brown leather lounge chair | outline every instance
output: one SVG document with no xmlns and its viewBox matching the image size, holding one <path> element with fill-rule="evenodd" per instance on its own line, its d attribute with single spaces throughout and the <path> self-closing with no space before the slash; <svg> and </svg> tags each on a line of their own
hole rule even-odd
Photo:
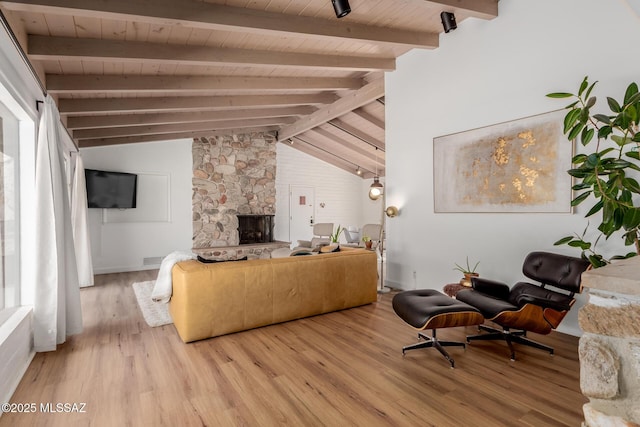
<svg viewBox="0 0 640 427">
<path fill-rule="evenodd" d="M 589 265 L 588 261 L 578 258 L 546 252 L 532 252 L 525 258 L 522 269 L 524 275 L 540 284 L 519 282 L 510 289 L 506 284 L 477 277 L 471 279 L 472 289 L 459 291 L 456 298 L 478 309 L 485 318 L 501 326 L 502 330 L 480 324 L 479 328 L 490 333 L 467 336 L 467 342 L 475 340 L 506 340 L 511 353 L 511 360 L 515 360 L 515 351 L 512 343 L 517 343 L 548 351 L 553 354 L 553 348 L 527 338 L 526 333 L 548 334 L 557 327 L 575 302 L 574 294 L 581 292 L 581 275 Z"/>
</svg>

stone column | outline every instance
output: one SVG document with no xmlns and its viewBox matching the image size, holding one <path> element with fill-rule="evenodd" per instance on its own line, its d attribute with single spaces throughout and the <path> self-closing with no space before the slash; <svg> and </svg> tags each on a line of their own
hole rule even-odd
<svg viewBox="0 0 640 427">
<path fill-rule="evenodd" d="M 204 248 L 234 246 L 239 244 L 237 214 L 274 214 L 276 198 L 275 180 L 276 170 L 276 138 L 272 133 L 258 133 L 237 134 L 194 139 L 192 146 L 193 162 L 193 193 L 192 204 L 193 226 L 193 248 Z"/>
<path fill-rule="evenodd" d="M 584 405 L 585 427 L 608 426 L 640 426 L 640 257 L 635 257 L 601 268 L 588 271 L 582 274 L 582 285 L 588 289 L 588 302 L 579 312 L 579 324 L 584 333 L 580 339 L 579 350 L 581 391 L 591 401 Z"/>
</svg>

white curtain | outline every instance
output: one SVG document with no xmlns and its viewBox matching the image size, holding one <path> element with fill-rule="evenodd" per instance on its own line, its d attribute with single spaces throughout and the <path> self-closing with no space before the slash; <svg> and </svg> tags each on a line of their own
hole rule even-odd
<svg viewBox="0 0 640 427">
<path fill-rule="evenodd" d="M 71 220 L 73 228 L 73 235 L 78 272 L 79 286 L 81 287 L 94 286 L 94 281 L 90 241 L 88 229 L 88 209 L 85 178 L 85 172 L 82 159 L 79 154 L 73 156 L 75 160 L 74 177 L 73 176 L 71 195 Z"/>
<path fill-rule="evenodd" d="M 82 318 L 77 267 L 71 222 L 71 213 L 64 161 L 64 153 L 60 132 L 64 131 L 61 126 L 59 112 L 52 98 L 48 94 L 45 100 L 38 130 L 38 137 L 36 157 L 36 191 L 35 214 L 36 252 L 34 257 L 35 275 L 34 328 L 34 345 L 36 351 L 51 351 L 56 349 L 56 345 L 65 342 L 65 337 L 82 332 Z"/>
</svg>

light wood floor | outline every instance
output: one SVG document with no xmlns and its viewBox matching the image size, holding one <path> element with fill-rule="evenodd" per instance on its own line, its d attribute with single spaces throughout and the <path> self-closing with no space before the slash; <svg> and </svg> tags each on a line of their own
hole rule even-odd
<svg viewBox="0 0 640 427">
<path fill-rule="evenodd" d="M 135 300 L 131 282 L 155 279 L 155 271 L 96 276 L 96 286 L 81 291 L 85 329 L 54 352 L 37 354 L 12 399 L 16 403 L 86 403 L 85 413 L 4 414 L 0 419 L 0 426 L 361 426 L 579 426 L 582 419 L 581 407 L 586 401 L 579 391 L 578 339 L 557 333 L 539 339 L 557 348 L 553 357 L 543 351 L 517 346 L 517 362 L 509 361 L 506 345 L 500 342 L 475 342 L 466 348 L 449 348 L 457 366 L 453 370 L 435 349 L 415 350 L 402 357 L 401 346 L 417 341 L 415 331 L 396 316 L 391 307 L 391 295 L 382 295 L 375 304 L 188 344 L 182 343 L 172 325 L 152 329 L 145 324 Z M 464 340 L 465 334 L 476 333 L 476 327 L 443 329 L 437 333 L 440 339 Z"/>
</svg>

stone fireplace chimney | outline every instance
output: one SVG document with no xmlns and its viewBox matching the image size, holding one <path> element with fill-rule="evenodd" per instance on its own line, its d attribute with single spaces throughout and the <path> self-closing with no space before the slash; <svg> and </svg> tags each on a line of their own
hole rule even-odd
<svg viewBox="0 0 640 427">
<path fill-rule="evenodd" d="M 250 133 L 194 139 L 192 148 L 193 160 L 193 194 L 192 203 L 193 225 L 193 249 L 237 246 L 240 242 L 238 231 L 238 215 L 275 215 L 276 190 L 275 185 L 276 163 L 276 137 L 269 133 Z"/>
<path fill-rule="evenodd" d="M 585 427 L 608 426 L 640 426 L 640 257 L 633 257 L 608 266 L 588 271 L 582 274 L 582 284 L 588 291 L 588 302 L 579 312 L 579 324 L 584 333 L 580 339 L 579 352 L 581 373 L 580 378 L 582 393 L 591 400 L 584 405 Z"/>
</svg>

